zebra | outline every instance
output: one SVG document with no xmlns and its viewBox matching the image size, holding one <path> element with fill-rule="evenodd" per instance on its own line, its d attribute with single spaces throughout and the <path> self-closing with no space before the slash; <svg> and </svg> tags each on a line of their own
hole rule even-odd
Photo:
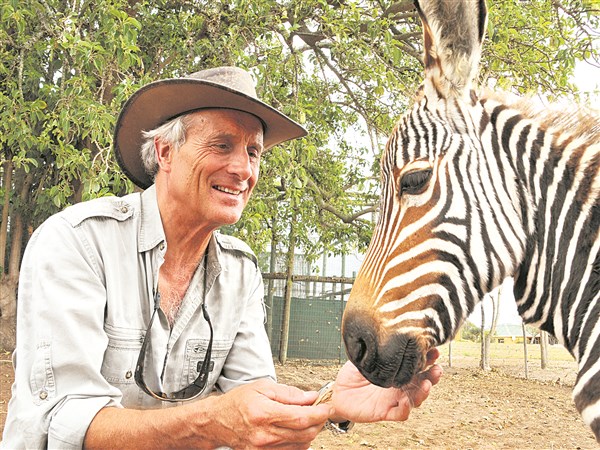
<svg viewBox="0 0 600 450">
<path fill-rule="evenodd" d="M 473 86 L 478 68 L 487 20 L 487 8 L 484 0 L 417 0 L 416 5 L 423 26 L 424 46 L 424 79 L 413 106 L 396 124 L 381 156 L 381 187 L 380 214 L 370 243 L 354 283 L 343 318 L 342 331 L 348 357 L 370 382 L 385 387 L 406 385 L 415 373 L 426 369 L 427 351 L 450 340 L 481 299 L 510 276 L 514 279 L 514 296 L 522 320 L 554 335 L 578 361 L 578 374 L 573 393 L 574 404 L 600 443 L 600 118 L 579 109 L 570 113 L 535 108 L 532 101 L 495 93 L 478 94 Z"/>
</svg>

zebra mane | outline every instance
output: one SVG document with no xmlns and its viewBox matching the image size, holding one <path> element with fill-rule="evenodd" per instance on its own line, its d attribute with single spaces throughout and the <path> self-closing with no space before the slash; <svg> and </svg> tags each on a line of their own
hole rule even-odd
<svg viewBox="0 0 600 450">
<path fill-rule="evenodd" d="M 534 121 L 541 127 L 557 135 L 577 137 L 583 140 L 584 144 L 589 146 L 600 143 L 600 116 L 598 112 L 577 104 L 560 102 L 548 103 L 529 97 L 518 97 L 508 93 L 492 91 L 486 91 L 481 95 L 482 100 L 493 100 L 519 112 L 525 117 Z"/>
</svg>

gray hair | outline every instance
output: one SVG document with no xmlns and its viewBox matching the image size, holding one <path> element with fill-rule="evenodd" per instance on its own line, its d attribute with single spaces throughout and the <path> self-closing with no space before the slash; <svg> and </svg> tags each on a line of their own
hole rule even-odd
<svg viewBox="0 0 600 450">
<path fill-rule="evenodd" d="M 154 179 L 159 169 L 156 153 L 155 138 L 158 138 L 166 143 L 173 145 L 176 152 L 185 143 L 187 131 L 192 121 L 192 117 L 193 111 L 172 119 L 152 130 L 146 131 L 142 131 L 143 141 L 140 150 L 140 155 L 146 173 Z"/>
</svg>

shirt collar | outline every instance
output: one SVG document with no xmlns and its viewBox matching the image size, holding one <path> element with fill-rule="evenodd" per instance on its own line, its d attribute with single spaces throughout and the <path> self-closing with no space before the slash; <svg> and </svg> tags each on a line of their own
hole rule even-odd
<svg viewBox="0 0 600 450">
<path fill-rule="evenodd" d="M 156 189 L 154 184 L 141 193 L 141 223 L 139 232 L 138 247 L 138 252 L 145 252 L 150 250 L 161 244 L 166 246 L 166 240 L 158 205 Z M 214 278 L 221 270 L 221 266 L 220 262 L 221 254 L 220 242 L 216 237 L 219 231 L 214 231 L 208 249 L 208 267 L 210 283 L 212 285 Z"/>
<path fill-rule="evenodd" d="M 165 235 L 159 211 L 155 186 L 154 184 L 141 193 L 141 222 L 138 239 L 138 251 L 141 252 L 149 251 L 161 243 L 164 245 L 165 241 Z"/>
</svg>

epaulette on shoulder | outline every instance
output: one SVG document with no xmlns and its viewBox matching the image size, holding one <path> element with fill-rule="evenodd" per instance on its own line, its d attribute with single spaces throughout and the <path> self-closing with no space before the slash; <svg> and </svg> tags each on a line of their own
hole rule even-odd
<svg viewBox="0 0 600 450">
<path fill-rule="evenodd" d="M 91 218 L 111 218 L 120 221 L 124 221 L 132 217 L 137 209 L 139 209 L 139 194 L 134 194 L 123 197 L 112 196 L 99 198 L 75 204 L 67 208 L 60 213 L 74 228 L 79 225 L 84 221 Z"/>
<path fill-rule="evenodd" d="M 222 248 L 227 250 L 240 252 L 249 258 L 258 266 L 258 259 L 253 251 L 246 243 L 239 239 L 235 237 L 217 232 L 215 236 L 218 243 Z"/>
</svg>

